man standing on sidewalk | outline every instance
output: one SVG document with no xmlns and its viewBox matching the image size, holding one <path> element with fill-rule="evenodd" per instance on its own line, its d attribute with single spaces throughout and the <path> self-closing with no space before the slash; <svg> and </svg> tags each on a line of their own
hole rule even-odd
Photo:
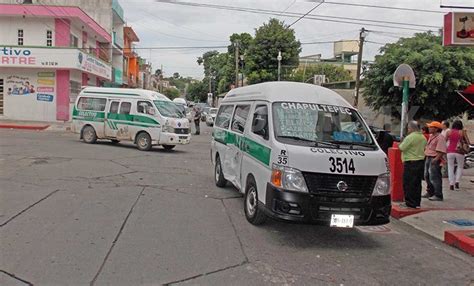
<svg viewBox="0 0 474 286">
<path fill-rule="evenodd" d="M 446 139 L 441 134 L 443 126 L 440 122 L 434 121 L 427 125 L 429 129 L 430 135 L 425 151 L 426 158 L 425 163 L 425 179 L 428 185 L 427 192 L 423 197 L 428 198 L 432 201 L 443 201 L 442 182 L 441 166 L 443 162 L 447 147 L 446 144 Z"/>
<path fill-rule="evenodd" d="M 406 207 L 412 208 L 416 208 L 420 207 L 421 201 L 422 180 L 424 173 L 424 161 L 425 157 L 424 150 L 427 142 L 420 129 L 417 121 L 409 121 L 407 129 L 409 134 L 398 147 L 402 153 L 402 159 L 404 168 L 403 179 L 403 188 Z"/>
</svg>

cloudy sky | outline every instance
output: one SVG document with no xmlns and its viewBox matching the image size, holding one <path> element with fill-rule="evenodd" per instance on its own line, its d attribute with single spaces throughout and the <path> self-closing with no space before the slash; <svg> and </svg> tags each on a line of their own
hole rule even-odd
<svg viewBox="0 0 474 286">
<path fill-rule="evenodd" d="M 443 22 L 443 13 L 450 12 L 452 9 L 441 9 L 439 4 L 473 6 L 474 0 L 332 0 L 328 0 L 312 12 L 309 16 L 322 16 L 326 19 L 349 22 L 343 23 L 313 20 L 304 18 L 292 26 L 298 39 L 304 44 L 301 55 L 321 54 L 325 58 L 333 57 L 333 47 L 332 43 L 318 44 L 309 44 L 315 42 L 334 41 L 344 39 L 357 39 L 361 27 L 375 31 L 369 33 L 366 39 L 368 42 L 364 49 L 364 60 L 371 60 L 377 53 L 382 43 L 394 42 L 400 37 L 413 35 L 415 30 L 374 26 L 358 23 L 355 19 L 364 19 L 411 24 L 403 27 L 412 29 L 437 30 L 433 27 L 441 27 Z M 272 17 L 276 17 L 289 24 L 298 19 L 284 15 L 278 16 L 187 6 L 158 2 L 154 0 L 119 0 L 125 11 L 127 25 L 132 26 L 140 38 L 138 48 L 161 47 L 184 47 L 225 46 L 229 44 L 229 36 L 233 33 L 247 32 L 254 35 L 254 30 Z M 202 67 L 196 64 L 196 58 L 211 49 L 154 50 L 141 49 L 138 54 L 152 62 L 154 70 L 162 65 L 166 77 L 178 71 L 181 75 L 202 78 Z M 306 13 L 318 4 L 316 0 L 177 0 L 181 2 L 218 5 L 298 13 Z M 407 11 L 340 5 L 342 3 L 397 7 L 428 10 L 433 12 Z M 377 22 L 371 24 L 382 25 L 395 25 Z M 225 49 L 215 49 L 219 51 L 225 51 Z M 429 27 L 415 25 L 425 25 Z"/>
</svg>

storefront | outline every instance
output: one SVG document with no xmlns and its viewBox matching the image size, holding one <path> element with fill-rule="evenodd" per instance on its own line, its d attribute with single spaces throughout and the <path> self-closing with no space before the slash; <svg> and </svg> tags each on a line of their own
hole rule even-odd
<svg viewBox="0 0 474 286">
<path fill-rule="evenodd" d="M 46 48 L 12 47 L 0 47 L 0 96 L 3 95 L 3 115 L 5 119 L 40 121 L 66 121 L 70 120 L 71 107 L 75 100 L 82 86 L 100 86 L 103 81 L 111 80 L 112 69 L 110 65 L 92 55 L 75 48 L 59 48 L 54 47 Z"/>
</svg>

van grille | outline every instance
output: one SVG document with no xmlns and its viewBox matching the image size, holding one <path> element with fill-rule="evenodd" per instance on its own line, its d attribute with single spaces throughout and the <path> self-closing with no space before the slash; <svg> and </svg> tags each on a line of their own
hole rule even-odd
<svg viewBox="0 0 474 286">
<path fill-rule="evenodd" d="M 189 134 L 189 128 L 175 128 L 174 131 L 175 134 Z"/>
<path fill-rule="evenodd" d="M 366 196 L 370 196 L 375 186 L 377 178 L 376 176 L 357 176 L 333 174 L 315 173 L 304 172 L 303 174 L 310 193 L 317 194 L 322 194 L 335 195 L 337 194 L 342 196 L 346 193 L 350 196 L 355 195 Z M 343 191 L 338 190 L 337 185 L 341 181 L 345 182 L 348 186 L 347 190 Z"/>
</svg>

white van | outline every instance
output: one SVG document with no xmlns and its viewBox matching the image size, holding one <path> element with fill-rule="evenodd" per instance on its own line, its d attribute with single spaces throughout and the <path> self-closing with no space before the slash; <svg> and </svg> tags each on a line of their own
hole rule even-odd
<svg viewBox="0 0 474 286">
<path fill-rule="evenodd" d="M 135 142 L 139 150 L 147 151 L 151 149 L 153 145 L 161 145 L 169 151 L 179 144 L 188 144 L 191 138 L 189 126 L 189 122 L 172 101 L 162 94 L 149 90 L 116 88 L 86 87 L 80 93 L 74 106 L 72 128 L 73 132 L 80 134 L 80 138 L 87 143 L 94 143 L 99 139 L 108 139 L 115 143 L 122 140 Z"/>
<path fill-rule="evenodd" d="M 377 144 L 373 135 L 360 115 L 349 103 L 336 93 L 320 86 L 291 82 L 269 82 L 231 90 L 222 101 L 215 121 L 211 146 L 211 154 L 214 170 L 216 185 L 223 188 L 228 181 L 245 195 L 244 210 L 247 220 L 256 225 L 264 222 L 267 216 L 288 221 L 321 223 L 336 227 L 352 227 L 356 225 L 375 225 L 388 223 L 391 207 L 389 173 L 386 156 Z"/>
</svg>

